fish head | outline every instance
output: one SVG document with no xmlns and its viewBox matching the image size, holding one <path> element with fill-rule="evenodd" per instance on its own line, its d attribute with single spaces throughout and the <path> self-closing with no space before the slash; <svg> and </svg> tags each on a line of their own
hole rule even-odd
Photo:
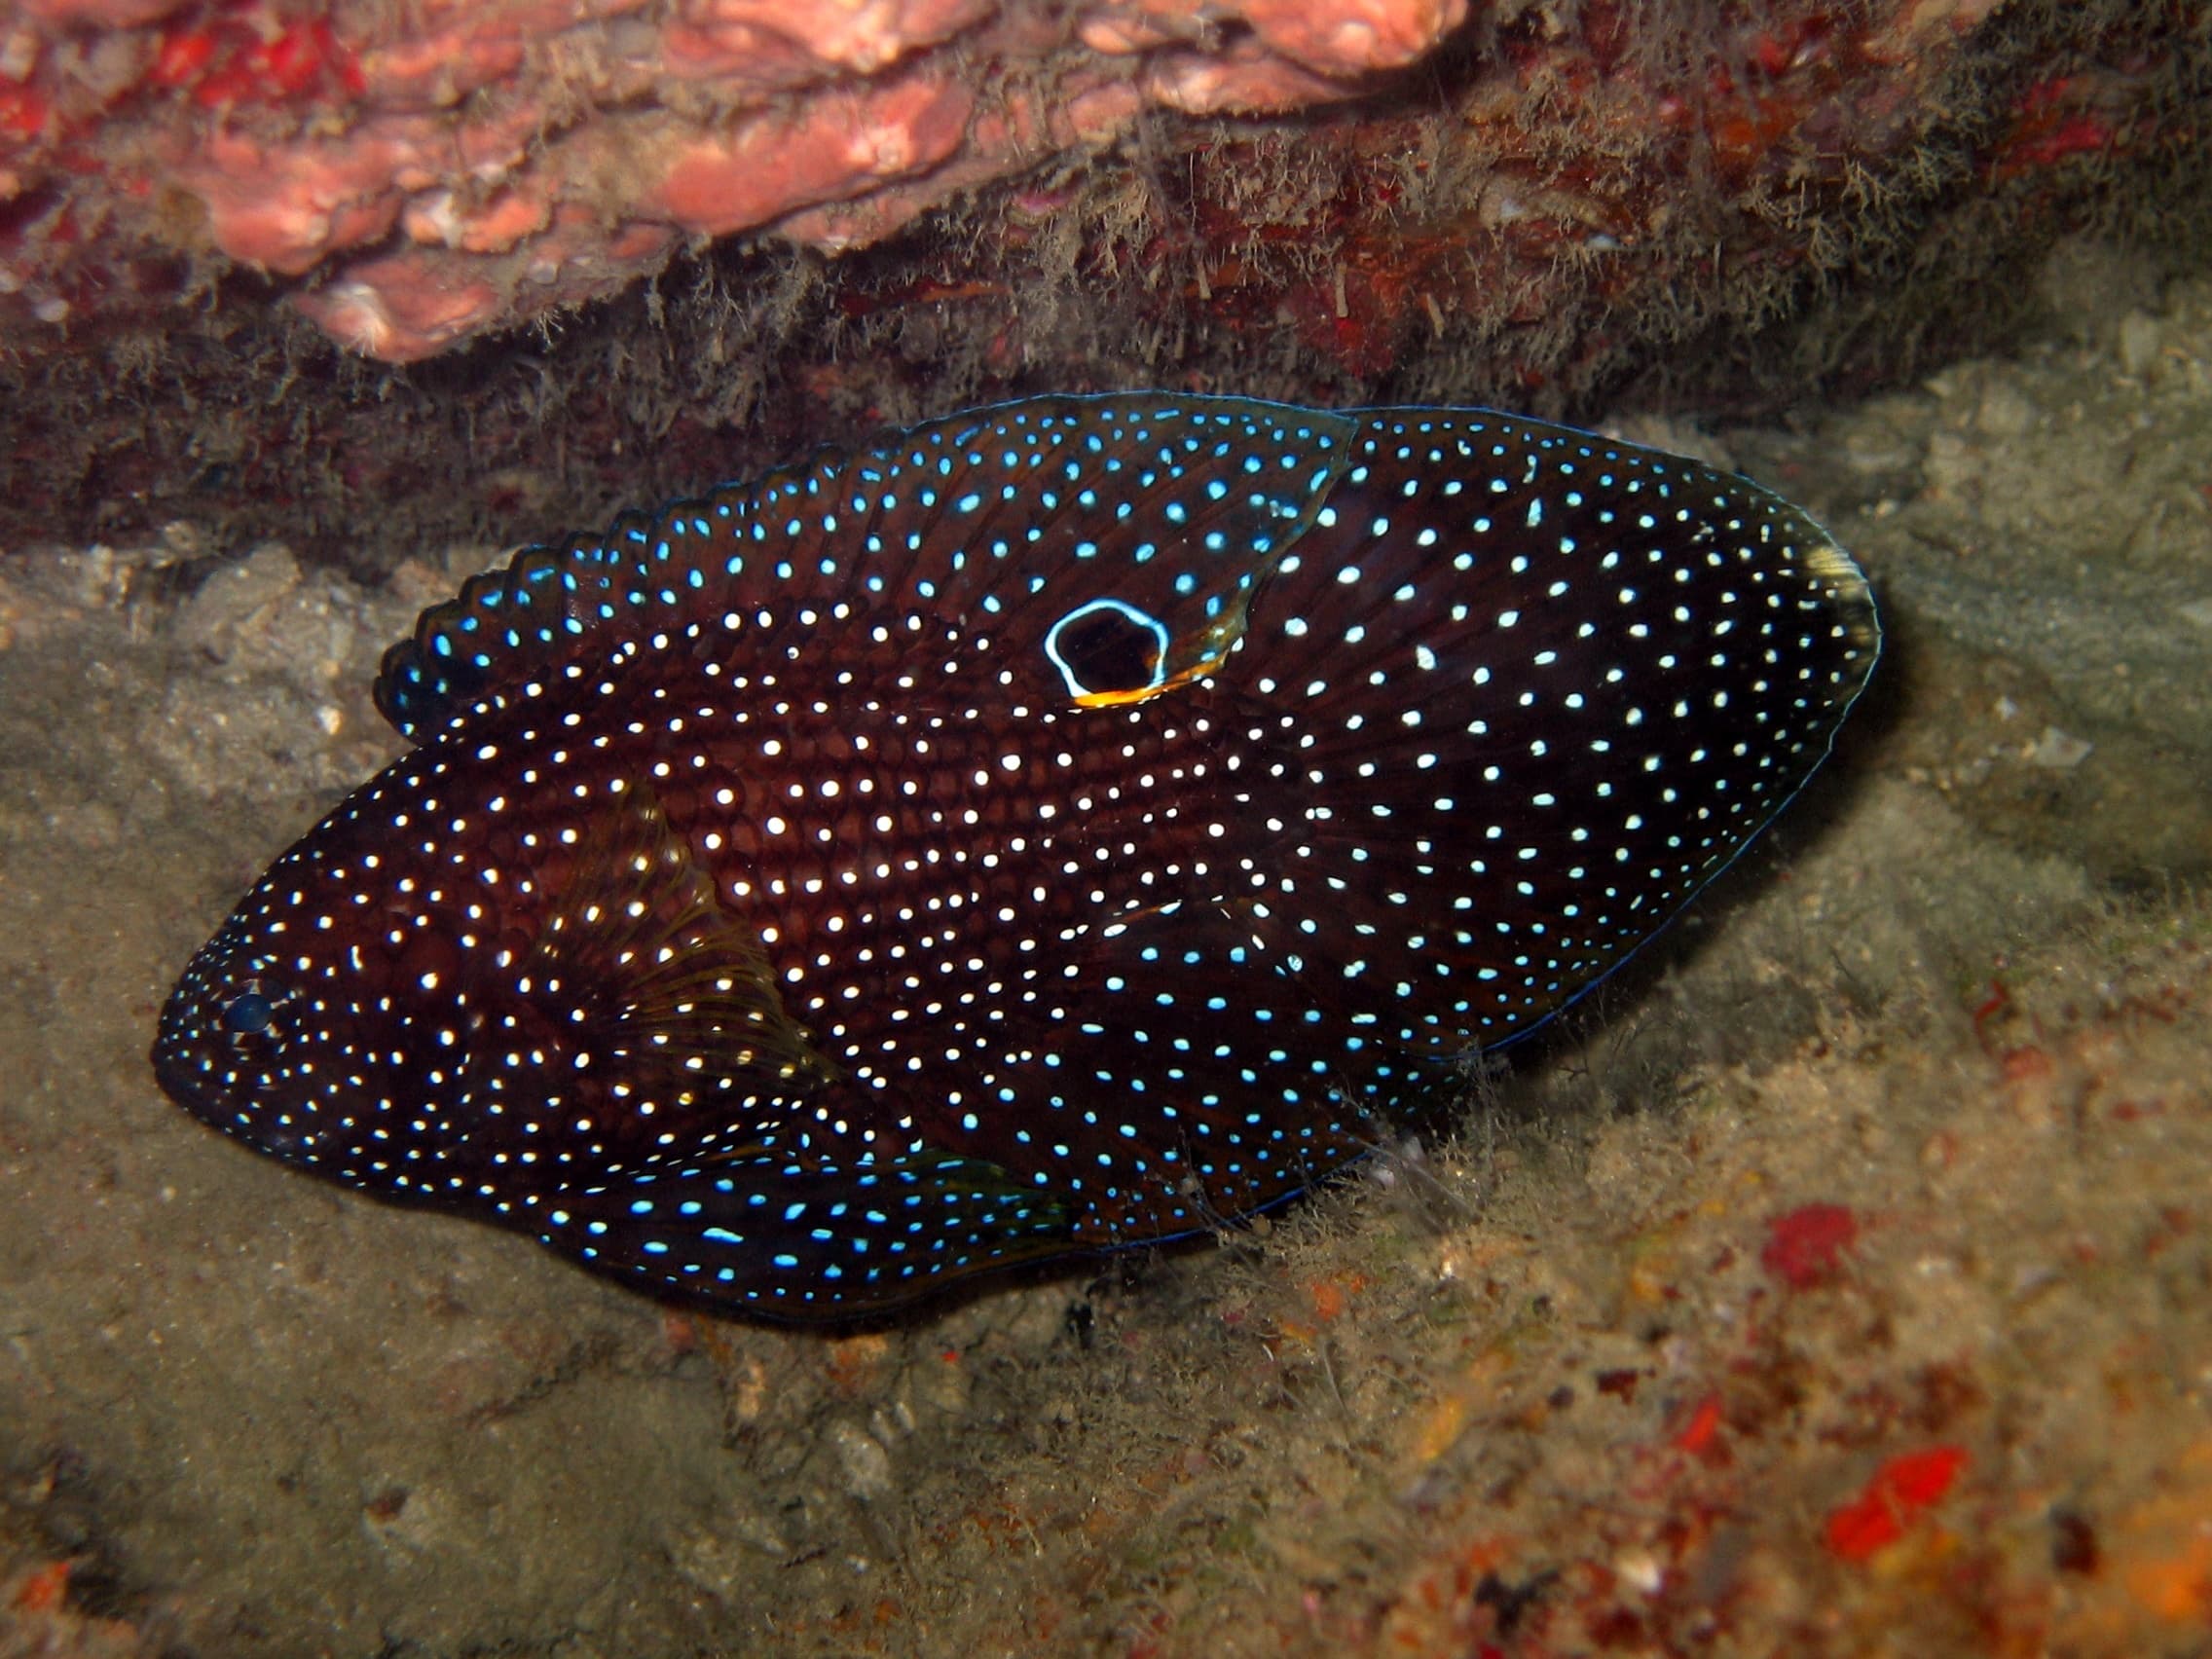
<svg viewBox="0 0 2212 1659">
<path fill-rule="evenodd" d="M 283 894 L 267 878 L 192 958 L 162 1010 L 151 1061 L 165 1090 L 203 1122 L 286 1161 L 315 1163 L 323 1135 L 325 1083 L 343 1078 L 343 1037 L 327 1023 L 328 1007 L 312 988 L 316 963 L 291 946 L 282 922 Z"/>
<path fill-rule="evenodd" d="M 393 1198 L 448 1206 L 529 1204 L 583 1170 L 619 1174 L 648 1161 L 749 1149 L 834 1075 L 780 1002 L 756 937 L 724 911 L 713 882 L 645 785 L 604 779 L 581 817 L 554 819 L 575 803 L 568 788 L 519 792 L 503 773 L 461 759 L 496 750 L 478 730 L 417 750 L 371 781 L 277 860 L 187 966 L 163 1011 L 151 1059 L 162 1087 L 203 1122 L 269 1155 Z M 490 823 L 502 815 L 537 826 L 519 831 Z M 392 837 L 394 824 L 423 838 Z"/>
<path fill-rule="evenodd" d="M 527 998 L 512 988 L 530 973 L 528 946 L 483 882 L 472 893 L 450 877 L 461 839 L 444 834 L 410 843 L 389 836 L 390 821 L 423 812 L 425 780 L 440 762 L 417 752 L 364 787 L 279 857 L 189 962 L 162 1011 L 151 1057 L 161 1087 L 203 1123 L 274 1158 L 397 1198 L 449 1202 L 471 1154 L 508 1153 L 535 1131 L 507 1104 L 519 1096 L 559 1100 L 544 1074 L 567 1059 L 549 1027 L 569 1013 L 574 998 Z"/>
</svg>

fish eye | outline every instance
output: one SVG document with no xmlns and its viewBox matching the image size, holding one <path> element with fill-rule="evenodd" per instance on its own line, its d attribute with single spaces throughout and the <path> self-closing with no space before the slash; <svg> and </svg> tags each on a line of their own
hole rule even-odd
<svg viewBox="0 0 2212 1659">
<path fill-rule="evenodd" d="M 226 1029 L 237 1035 L 254 1035 L 266 1031 L 273 1017 L 274 1006 L 261 992 L 248 990 L 232 999 L 222 1008 L 221 1018 Z"/>
</svg>

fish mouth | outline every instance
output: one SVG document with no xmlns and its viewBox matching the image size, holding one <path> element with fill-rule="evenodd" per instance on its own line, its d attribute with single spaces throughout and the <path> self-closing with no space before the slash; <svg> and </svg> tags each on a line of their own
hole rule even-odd
<svg viewBox="0 0 2212 1659">
<path fill-rule="evenodd" d="M 223 1014 L 230 979 L 228 951 L 219 936 L 197 952 L 162 1006 L 148 1058 L 155 1077 L 166 1094 L 204 1123 L 221 1126 L 236 1109 L 221 1084 L 222 1074 L 238 1065 L 236 1040 L 224 1029 Z"/>
<path fill-rule="evenodd" d="M 159 1016 L 156 1035 L 148 1055 L 151 1068 L 160 1087 L 174 1102 L 205 1121 L 210 1115 L 203 1093 L 202 1076 L 205 1063 L 191 1036 L 196 1022 L 190 997 L 181 985 L 166 999 Z"/>
<path fill-rule="evenodd" d="M 154 1077 L 169 1099 L 205 1126 L 285 1161 L 300 1161 L 303 1137 L 282 1127 L 284 1119 L 257 1097 L 250 1086 L 234 1082 L 240 1068 L 240 1040 L 220 1027 L 220 1004 L 180 986 L 164 1007 L 148 1057 Z"/>
</svg>

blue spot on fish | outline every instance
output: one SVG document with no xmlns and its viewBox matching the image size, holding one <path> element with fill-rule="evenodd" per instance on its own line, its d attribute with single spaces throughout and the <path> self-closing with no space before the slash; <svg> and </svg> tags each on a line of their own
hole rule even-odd
<svg viewBox="0 0 2212 1659">
<path fill-rule="evenodd" d="M 163 1012 L 153 1061 L 166 1090 L 205 1122 L 297 1166 L 365 1192 L 482 1217 L 654 1292 L 792 1320 L 875 1311 L 995 1269 L 1175 1238 L 1282 1201 L 1373 1143 L 1372 1122 L 1451 1103 L 1467 1054 L 1517 1040 L 1588 992 L 1735 858 L 1816 769 L 1878 656 L 1879 623 L 1860 570 L 1808 516 L 1747 480 L 1582 432 L 1473 409 L 1318 410 L 1157 393 L 1038 398 L 958 415 L 521 555 L 425 614 L 385 660 L 378 704 L 415 747 L 285 853 L 187 968 Z"/>
</svg>

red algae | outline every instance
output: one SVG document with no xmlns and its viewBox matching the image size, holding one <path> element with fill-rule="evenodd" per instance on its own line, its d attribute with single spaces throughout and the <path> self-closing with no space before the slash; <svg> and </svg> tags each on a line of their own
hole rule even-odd
<svg viewBox="0 0 2212 1659">
<path fill-rule="evenodd" d="M 1792 1289 L 1807 1289 L 1834 1278 L 1859 1235 L 1859 1219 L 1849 1207 L 1830 1203 L 1810 1203 L 1768 1221 L 1769 1236 L 1760 1253 L 1761 1264 Z"/>
<path fill-rule="evenodd" d="M 1968 1454 L 1958 1447 L 1939 1447 L 1891 1457 L 1880 1466 L 1857 1497 L 1829 1513 L 1825 1530 L 1826 1547 L 1846 1562 L 1863 1562 L 1901 1537 L 1917 1514 L 1943 1499 L 1969 1462 Z"/>
<path fill-rule="evenodd" d="M 837 251 L 867 243 L 984 184 L 1017 181 L 1050 157 L 1128 137 L 1151 109 L 1197 117 L 1318 110 L 1418 86 L 1404 76 L 1460 40 L 1493 42 L 1479 89 L 1390 164 L 1475 140 L 1467 160 L 1494 176 L 1437 235 L 1404 238 L 1385 188 L 1303 229 L 1337 267 L 1299 324 L 1312 347 L 1357 377 L 1385 372 L 1416 339 L 1476 304 L 1473 276 L 1500 293 L 1561 281 L 1547 266 L 1573 246 L 1635 247 L 1698 197 L 1693 162 L 1746 205 L 1788 167 L 1830 194 L 1858 170 L 1889 166 L 1943 116 L 1941 86 L 1987 21 L 1990 7 L 1888 0 L 1863 17 L 1802 0 L 1700 40 L 1665 9 L 1593 5 L 1579 26 L 1531 28 L 1515 9 L 1473 0 L 1090 0 L 1058 27 L 1031 9 L 991 0 L 700 0 L 655 13 L 631 0 L 388 6 L 347 0 L 310 18 L 266 1 L 48 3 L 25 8 L 0 61 L 0 202 L 61 181 L 101 242 L 70 257 L 121 261 L 133 244 L 174 238 L 173 217 L 127 210 L 148 175 L 198 202 L 211 249 L 243 266 L 348 286 L 350 302 L 302 307 L 350 350 L 405 362 L 655 274 L 682 240 L 768 230 Z M 2138 83 L 2119 67 L 2021 78 L 1988 163 L 2002 179 L 2127 152 L 2152 136 Z M 1448 276 L 1470 226 L 1510 230 L 1505 272 Z M 1756 214 L 1742 224 L 1781 269 L 1811 255 L 1802 227 Z M 0 250 L 58 291 L 69 263 L 53 244 L 10 249 Z M 596 235 L 549 235 L 562 206 L 588 208 Z M 468 299 L 425 309 L 419 291 L 451 282 Z M 1193 131 L 1176 141 L 1202 155 L 1227 135 Z M 1357 129 L 1309 133 L 1324 158 Z M 382 245 L 396 222 L 424 251 Z"/>
</svg>

